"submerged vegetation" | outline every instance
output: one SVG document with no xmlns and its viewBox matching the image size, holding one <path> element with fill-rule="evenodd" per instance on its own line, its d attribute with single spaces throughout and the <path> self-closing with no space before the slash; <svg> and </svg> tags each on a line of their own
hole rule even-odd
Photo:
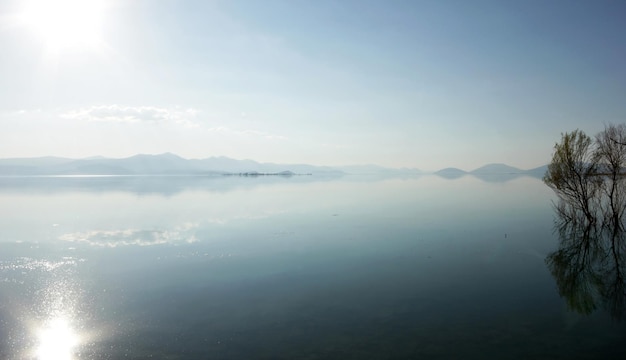
<svg viewBox="0 0 626 360">
<path fill-rule="evenodd" d="M 560 294 L 566 301 L 569 308 L 579 313 L 588 315 L 599 308 L 603 308 L 615 319 L 619 321 L 626 320 L 626 233 L 623 228 L 614 226 L 612 222 L 603 223 L 599 222 L 588 222 L 581 210 L 575 213 L 578 219 L 563 216 L 561 212 L 557 212 L 556 229 L 559 236 L 559 248 L 547 256 L 546 263 L 555 280 Z"/>
<path fill-rule="evenodd" d="M 604 222 L 611 222 L 613 226 L 623 228 L 621 223 L 626 205 L 625 191 L 626 181 L 626 125 L 609 125 L 593 139 L 580 130 L 563 134 L 561 141 L 554 146 L 554 153 L 543 180 L 547 185 L 555 191 L 559 199 L 556 205 L 556 209 L 561 215 L 574 221 L 580 220 L 576 212 L 582 212 L 585 222 L 594 222 L 600 219 Z"/>
<path fill-rule="evenodd" d="M 601 305 L 616 319 L 624 321 L 626 309 L 626 284 L 625 280 L 626 230 L 623 219 L 626 205 L 626 125 L 609 125 L 593 139 L 580 130 L 563 134 L 561 141 L 555 145 L 553 157 L 543 180 L 559 196 L 555 208 L 557 216 L 555 225 L 559 236 L 559 249 L 547 256 L 546 262 L 557 283 L 560 295 L 565 297 L 570 308 L 584 314 L 589 314 Z"/>
</svg>

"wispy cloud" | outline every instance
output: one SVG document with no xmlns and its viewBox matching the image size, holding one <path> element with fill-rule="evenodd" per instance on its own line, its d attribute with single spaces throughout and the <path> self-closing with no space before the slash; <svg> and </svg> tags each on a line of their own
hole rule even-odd
<svg viewBox="0 0 626 360">
<path fill-rule="evenodd" d="M 88 121 L 103 122 L 137 123 L 141 122 L 154 123 L 172 122 L 188 126 L 197 126 L 194 120 L 198 112 L 196 109 L 175 107 L 169 108 L 150 106 L 122 106 L 114 104 L 112 105 L 101 105 L 82 108 L 64 112 L 60 116 L 67 119 L 75 119 Z"/>
</svg>

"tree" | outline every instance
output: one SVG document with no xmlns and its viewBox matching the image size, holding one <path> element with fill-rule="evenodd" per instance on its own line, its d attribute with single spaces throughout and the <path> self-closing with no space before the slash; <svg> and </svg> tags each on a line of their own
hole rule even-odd
<svg viewBox="0 0 626 360">
<path fill-rule="evenodd" d="M 626 125 L 610 125 L 606 126 L 604 131 L 596 135 L 596 146 L 595 151 L 596 161 L 599 165 L 599 171 L 603 177 L 602 186 L 602 190 L 608 203 L 606 207 L 605 216 L 617 226 L 620 226 L 620 221 L 626 208 L 626 192 L 621 191 L 624 187 L 624 167 L 626 164 Z"/>
<path fill-rule="evenodd" d="M 552 160 L 544 177 L 543 181 L 558 194 L 559 201 L 574 209 L 582 211 L 587 222 L 595 222 L 596 217 L 592 210 L 595 208 L 591 204 L 598 192 L 601 180 L 598 176 L 597 167 L 598 156 L 594 151 L 592 139 L 582 131 L 576 130 L 570 133 L 562 134 L 561 142 L 555 144 Z"/>
<path fill-rule="evenodd" d="M 558 201 L 554 207 L 557 214 L 555 225 L 558 231 L 560 243 L 559 250 L 550 254 L 545 260 L 557 283 L 560 294 L 566 298 L 570 307 L 582 313 L 589 314 L 600 304 L 606 307 L 615 319 L 626 319 L 626 229 L 622 222 L 626 209 L 626 125 L 609 125 L 595 137 L 595 141 L 579 130 L 563 134 L 560 143 L 555 144 L 552 160 L 544 177 L 543 181 L 557 193 Z"/>
</svg>

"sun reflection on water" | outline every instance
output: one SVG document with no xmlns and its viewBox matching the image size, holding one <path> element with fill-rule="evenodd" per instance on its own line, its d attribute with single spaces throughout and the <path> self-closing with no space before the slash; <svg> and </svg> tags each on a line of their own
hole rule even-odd
<svg viewBox="0 0 626 360">
<path fill-rule="evenodd" d="M 32 298 L 32 306 L 28 312 L 32 312 L 26 322 L 30 335 L 25 349 L 28 359 L 41 360 L 75 360 L 82 349 L 85 339 L 85 335 L 77 331 L 83 322 L 86 315 L 85 310 L 88 304 L 84 302 L 83 291 L 77 270 L 80 260 L 65 257 L 59 260 L 31 260 L 26 268 L 34 275 L 36 285 L 29 294 Z"/>
<path fill-rule="evenodd" d="M 48 321 L 43 327 L 38 330 L 37 337 L 36 360 L 70 360 L 74 359 L 74 353 L 79 343 L 79 337 L 73 329 L 70 322 L 66 317 L 59 317 Z"/>
</svg>

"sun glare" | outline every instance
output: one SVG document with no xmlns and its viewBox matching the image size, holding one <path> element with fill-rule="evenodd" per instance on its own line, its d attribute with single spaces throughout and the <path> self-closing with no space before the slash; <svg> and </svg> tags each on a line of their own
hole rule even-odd
<svg viewBox="0 0 626 360">
<path fill-rule="evenodd" d="M 31 0 L 25 1 L 19 16 L 23 25 L 41 37 L 47 46 L 56 49 L 72 47 L 96 47 L 101 40 L 104 14 L 104 0 Z"/>
<path fill-rule="evenodd" d="M 74 351 L 79 342 L 79 338 L 72 328 L 67 320 L 63 318 L 59 318 L 50 321 L 46 326 L 39 330 L 37 335 L 38 341 L 36 352 L 36 360 L 72 360 L 74 357 Z"/>
</svg>

